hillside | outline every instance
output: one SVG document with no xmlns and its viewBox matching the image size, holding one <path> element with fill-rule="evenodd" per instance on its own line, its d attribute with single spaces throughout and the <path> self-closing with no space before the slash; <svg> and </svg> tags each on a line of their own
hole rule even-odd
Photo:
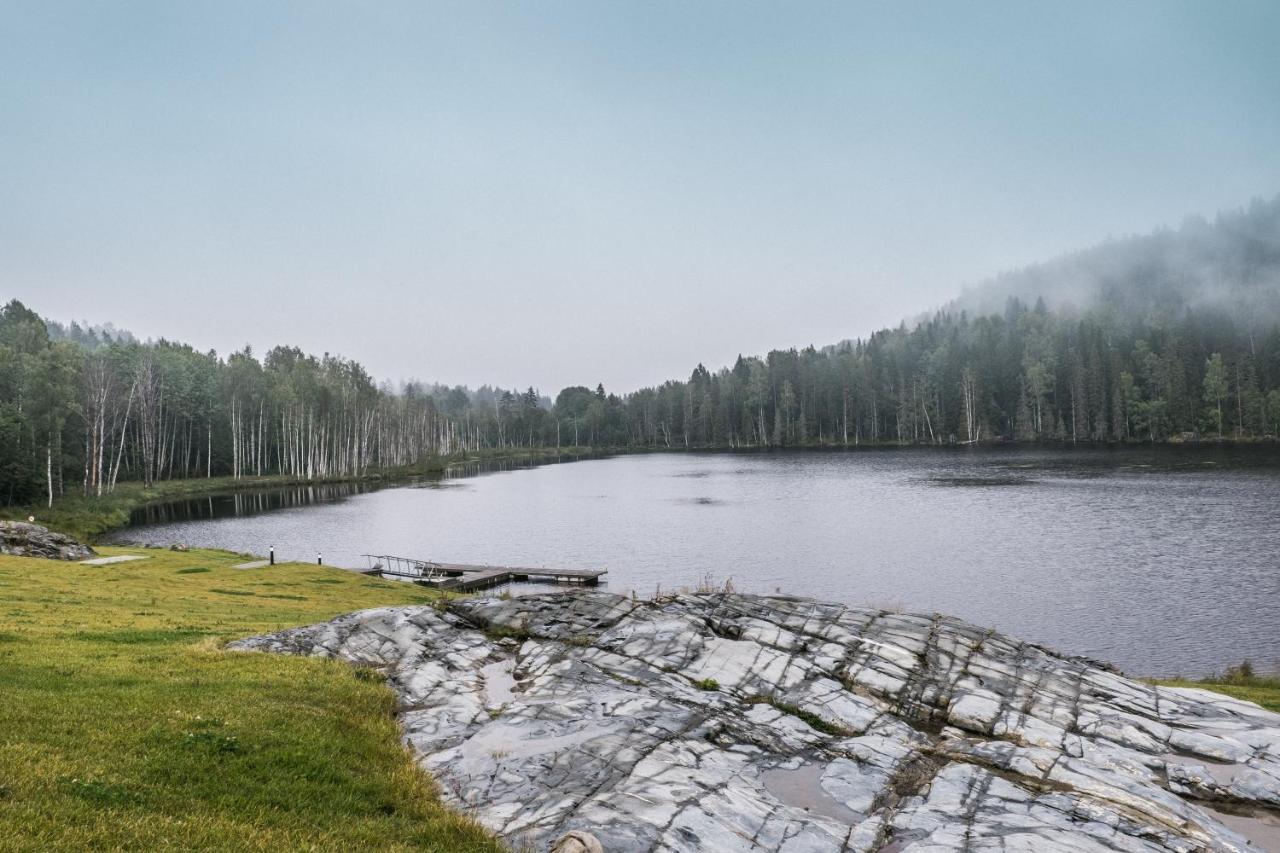
<svg viewBox="0 0 1280 853">
<path fill-rule="evenodd" d="M 1116 442 L 1262 438 L 1280 432 L 1280 201 L 1280 197 L 1206 220 L 1192 217 L 1180 228 L 1111 242 L 989 280 L 919 321 L 825 348 L 776 350 L 763 357 L 740 357 L 732 367 L 713 372 L 698 364 L 688 379 L 638 391 L 595 418 L 615 442 L 665 446 L 785 446 L 1004 441 Z"/>
</svg>

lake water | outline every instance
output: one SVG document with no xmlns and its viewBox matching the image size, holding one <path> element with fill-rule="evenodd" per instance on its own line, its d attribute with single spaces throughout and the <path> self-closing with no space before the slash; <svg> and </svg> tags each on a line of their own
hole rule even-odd
<svg viewBox="0 0 1280 853">
<path fill-rule="evenodd" d="M 950 614 L 1064 651 L 1109 660 L 1134 675 L 1204 675 L 1249 658 L 1260 669 L 1280 669 L 1280 455 L 1273 449 L 1059 450 L 998 448 L 957 450 L 904 449 L 851 452 L 652 454 L 580 461 L 368 491 L 354 486 L 284 490 L 188 502 L 147 510 L 117 540 L 219 547 L 262 554 L 273 544 L 280 559 L 314 560 L 319 551 L 327 563 L 362 568 L 364 553 L 396 554 L 440 561 L 608 569 L 608 589 L 643 594 L 729 579 L 739 591 L 791 593 L 854 604 Z"/>
</svg>

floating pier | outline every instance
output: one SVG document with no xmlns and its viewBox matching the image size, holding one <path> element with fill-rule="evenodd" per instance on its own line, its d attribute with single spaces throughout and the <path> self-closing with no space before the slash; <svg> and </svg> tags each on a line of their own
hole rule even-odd
<svg viewBox="0 0 1280 853">
<path fill-rule="evenodd" d="M 554 584 L 596 586 L 606 570 L 564 569 L 446 563 L 389 555 L 366 555 L 371 567 L 364 573 L 389 579 L 404 580 L 438 589 L 455 592 L 468 592 L 516 582 L 534 582 Z"/>
</svg>

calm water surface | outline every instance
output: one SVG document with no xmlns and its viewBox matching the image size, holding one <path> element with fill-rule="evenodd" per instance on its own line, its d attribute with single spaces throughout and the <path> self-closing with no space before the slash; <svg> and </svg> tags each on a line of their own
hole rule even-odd
<svg viewBox="0 0 1280 853">
<path fill-rule="evenodd" d="M 372 491 L 351 487 L 283 490 L 176 504 L 141 513 L 120 540 L 199 545 L 265 554 L 271 544 L 282 559 L 312 559 L 321 551 L 327 563 L 362 568 L 362 553 L 389 553 L 444 561 L 608 569 L 609 589 L 642 594 L 731 578 L 738 590 L 791 593 L 856 604 L 948 613 L 1059 649 L 1112 661 L 1131 674 L 1207 674 L 1249 657 L 1260 669 L 1280 669 L 1280 463 L 1274 450 L 908 450 L 847 453 L 659 454 L 592 460 Z"/>
</svg>

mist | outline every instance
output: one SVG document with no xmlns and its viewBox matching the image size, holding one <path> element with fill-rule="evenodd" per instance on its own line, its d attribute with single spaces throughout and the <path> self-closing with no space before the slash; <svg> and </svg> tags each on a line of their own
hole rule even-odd
<svg viewBox="0 0 1280 853">
<path fill-rule="evenodd" d="M 1187 216 L 1178 228 L 1162 228 L 1150 234 L 1119 239 L 996 276 L 969 287 L 943 310 L 979 315 L 1002 312 L 1010 298 L 1030 305 L 1041 299 L 1049 309 L 1082 312 L 1104 307 L 1122 320 L 1161 319 L 1176 320 L 1188 312 L 1218 312 L 1249 327 L 1262 328 L 1280 321 L 1280 198 L 1255 199 L 1245 207 L 1219 213 L 1212 221 L 1201 215 Z"/>
</svg>

